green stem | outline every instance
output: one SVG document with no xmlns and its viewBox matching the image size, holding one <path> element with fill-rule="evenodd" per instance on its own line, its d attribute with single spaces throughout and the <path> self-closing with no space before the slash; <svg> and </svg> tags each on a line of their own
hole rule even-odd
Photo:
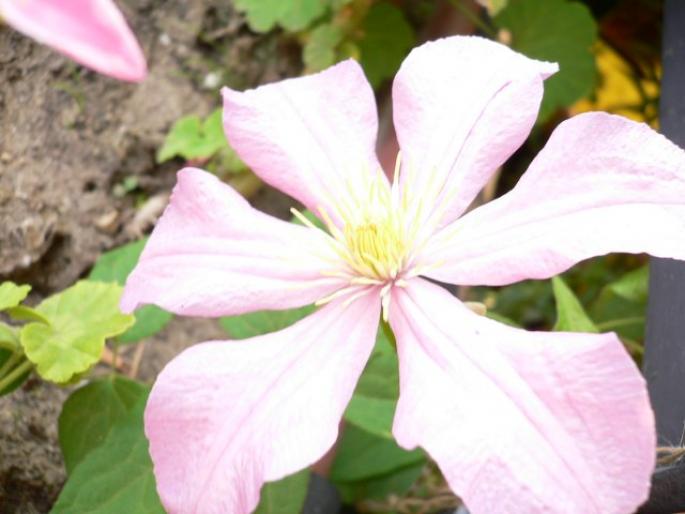
<svg viewBox="0 0 685 514">
<path fill-rule="evenodd" d="M 17 345 L 13 342 L 4 339 L 0 339 L 0 347 L 1 349 L 5 349 L 14 352 L 18 351 L 17 350 Z"/>
<path fill-rule="evenodd" d="M 4 377 L 11 369 L 22 357 L 22 352 L 13 352 L 11 356 L 7 360 L 0 368 L 0 378 Z"/>
<path fill-rule="evenodd" d="M 13 372 L 8 373 L 4 378 L 0 379 L 0 392 L 7 388 L 15 381 L 33 368 L 33 364 L 28 360 L 26 360 L 11 371 Z"/>
<path fill-rule="evenodd" d="M 464 5 L 463 0 L 451 0 L 452 5 L 453 5 L 478 28 L 492 39 L 497 40 L 497 34 L 495 29 L 487 24 L 475 13 L 468 7 Z"/>
</svg>

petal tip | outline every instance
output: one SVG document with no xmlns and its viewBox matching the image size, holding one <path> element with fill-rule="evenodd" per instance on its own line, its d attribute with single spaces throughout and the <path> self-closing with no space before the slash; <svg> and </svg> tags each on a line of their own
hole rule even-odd
<svg viewBox="0 0 685 514">
<path fill-rule="evenodd" d="M 545 61 L 536 61 L 539 65 L 539 71 L 543 79 L 546 79 L 560 71 L 559 64 L 555 62 Z"/>
</svg>

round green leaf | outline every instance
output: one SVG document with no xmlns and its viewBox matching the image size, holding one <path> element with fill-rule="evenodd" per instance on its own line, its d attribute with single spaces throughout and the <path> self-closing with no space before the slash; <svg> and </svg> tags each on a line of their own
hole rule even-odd
<svg viewBox="0 0 685 514">
<path fill-rule="evenodd" d="M 320 71 L 334 64 L 337 60 L 336 48 L 342 42 L 343 36 L 343 32 L 341 28 L 332 24 L 322 24 L 312 30 L 303 50 L 303 59 L 305 64 L 310 71 Z"/>
<path fill-rule="evenodd" d="M 7 281 L 0 284 L 0 311 L 17 306 L 22 301 L 25 299 L 31 289 L 31 287 L 27 285 L 19 286 L 12 282 Z"/>
<path fill-rule="evenodd" d="M 266 32 L 272 29 L 277 24 L 290 31 L 299 31 L 305 29 L 314 21 L 325 13 L 330 0 L 291 0 L 287 1 L 279 0 L 235 0 L 235 7 L 246 15 L 248 23 L 251 29 L 257 32 Z"/>
<path fill-rule="evenodd" d="M 28 359 L 36 365 L 37 371 L 42 378 L 59 383 L 66 383 L 76 375 L 87 370 L 99 360 L 106 338 L 121 334 L 134 323 L 134 317 L 120 313 L 118 305 L 122 290 L 119 285 L 85 281 L 81 281 L 64 291 L 49 298 L 36 307 L 36 311 L 49 320 L 49 325 L 37 322 L 29 323 L 21 329 L 20 340 Z"/>
</svg>

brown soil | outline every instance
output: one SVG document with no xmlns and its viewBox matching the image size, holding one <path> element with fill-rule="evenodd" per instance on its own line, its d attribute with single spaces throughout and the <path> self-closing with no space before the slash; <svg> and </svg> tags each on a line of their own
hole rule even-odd
<svg viewBox="0 0 685 514">
<path fill-rule="evenodd" d="M 179 161 L 157 166 L 154 155 L 173 121 L 186 114 L 204 115 L 219 105 L 218 86 L 246 87 L 299 73 L 300 63 L 275 35 L 257 36 L 248 31 L 243 20 L 225 0 L 123 0 L 118 2 L 138 37 L 148 59 L 149 77 L 140 85 L 125 84 L 92 73 L 5 27 L 0 25 L 0 281 L 8 279 L 33 285 L 35 300 L 66 287 L 86 274 L 100 253 L 140 236 L 155 220 L 141 218 L 136 206 L 151 198 L 162 198 L 174 184 L 174 173 L 183 163 Z M 66 478 L 57 442 L 56 423 L 67 390 L 33 380 L 14 394 L 0 398 L 0 514 L 47 512 Z M 162 366 L 183 348 L 198 341 L 225 337 L 213 320 L 174 320 L 164 331 L 146 343 L 138 376 L 150 382 Z M 285 216 L 287 201 L 267 188 L 253 200 L 265 210 Z M 133 193 L 121 195 L 119 184 L 133 176 L 139 186 Z"/>
</svg>

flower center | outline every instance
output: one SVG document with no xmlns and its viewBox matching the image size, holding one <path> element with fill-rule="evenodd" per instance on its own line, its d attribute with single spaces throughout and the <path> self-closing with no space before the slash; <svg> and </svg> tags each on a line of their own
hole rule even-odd
<svg viewBox="0 0 685 514">
<path fill-rule="evenodd" d="M 382 170 L 364 175 L 361 183 L 346 183 L 341 185 L 349 194 L 329 199 L 328 206 L 330 212 L 321 206 L 318 211 L 328 230 L 325 236 L 337 255 L 347 264 L 347 269 L 336 269 L 322 274 L 345 279 L 348 285 L 315 302 L 320 305 L 344 295 L 351 301 L 365 293 L 368 286 L 378 286 L 383 306 L 383 317 L 387 320 L 392 287 L 406 287 L 407 280 L 420 274 L 424 268 L 414 262 L 415 256 L 424 238 L 423 199 L 413 201 L 407 188 L 400 188 L 399 179 L 400 160 L 398 155 L 393 182 L 389 184 Z M 319 231 L 308 219 L 295 209 L 290 210 L 306 226 Z"/>
<path fill-rule="evenodd" d="M 407 247 L 405 240 L 404 228 L 401 224 L 398 213 L 389 210 L 379 217 L 371 213 L 362 213 L 362 221 L 347 223 L 344 228 L 345 243 L 348 251 L 346 258 L 351 267 L 361 275 L 370 278 L 375 278 L 381 281 L 395 280 L 404 267 Z"/>
</svg>

